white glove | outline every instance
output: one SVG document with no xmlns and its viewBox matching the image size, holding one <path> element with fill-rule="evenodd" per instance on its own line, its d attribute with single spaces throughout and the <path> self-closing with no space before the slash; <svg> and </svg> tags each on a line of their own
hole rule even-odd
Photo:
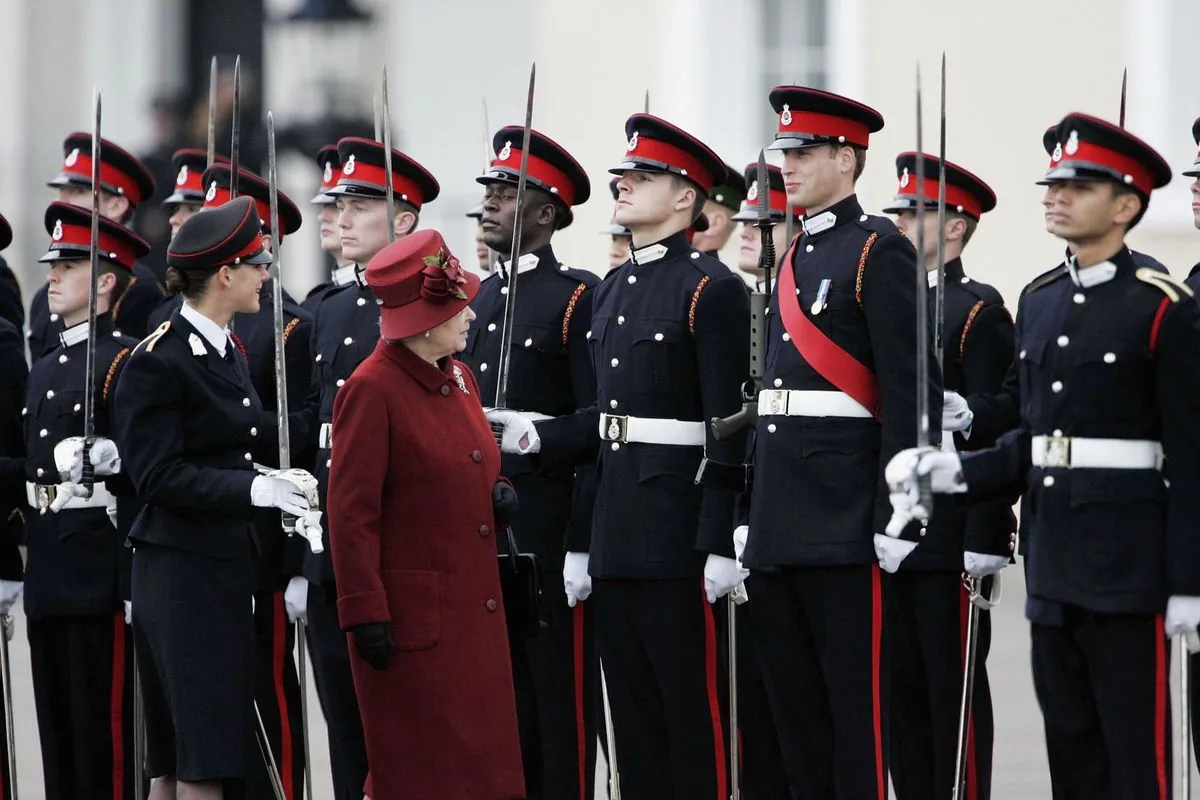
<svg viewBox="0 0 1200 800">
<path fill-rule="evenodd" d="M 540 449 L 540 437 L 533 422 L 515 411 L 507 409 L 486 409 L 486 415 L 490 423 L 504 426 L 500 444 L 501 452 L 510 454 L 525 455 L 537 453 Z"/>
<path fill-rule="evenodd" d="M 741 584 L 750 573 L 741 567 L 737 560 L 714 554 L 709 553 L 704 570 L 704 582 L 706 594 L 709 603 L 715 603 L 717 599 L 724 596 Z"/>
<path fill-rule="evenodd" d="M 64 482 L 57 485 L 55 498 L 51 502 L 48 508 L 49 512 L 56 513 L 60 511 L 72 500 L 78 497 L 81 498 L 88 496 L 88 491 L 86 487 L 81 484 L 77 483 Z"/>
<path fill-rule="evenodd" d="M 1009 555 L 982 554 L 970 551 L 964 551 L 964 570 L 970 575 L 976 577 L 984 577 L 998 573 L 1010 563 Z"/>
<path fill-rule="evenodd" d="M 19 581 L 14 581 L 0 580 L 0 615 L 8 615 L 12 607 L 21 596 L 23 587 L 23 582 Z"/>
<path fill-rule="evenodd" d="M 889 535 L 875 534 L 873 538 L 875 552 L 881 568 L 887 573 L 896 573 L 904 559 L 908 557 L 917 546 L 917 542 L 910 541 L 894 538 Z"/>
<path fill-rule="evenodd" d="M 284 602 L 289 621 L 294 623 L 298 620 L 306 620 L 306 615 L 308 588 L 308 580 L 301 576 L 294 576 L 290 580 L 284 592 Z"/>
<path fill-rule="evenodd" d="M 251 502 L 256 507 L 275 508 L 298 517 L 305 515 L 309 511 L 310 505 L 305 491 L 293 481 L 286 479 L 278 470 L 268 474 L 256 476 L 251 485 Z"/>
<path fill-rule="evenodd" d="M 83 437 L 68 437 L 57 444 L 54 449 L 55 462 L 61 479 L 65 481 L 68 477 L 73 483 L 81 483 L 83 479 Z M 94 442 L 90 451 L 90 458 L 95 476 L 102 477 L 118 474 L 121 469 L 121 459 L 115 442 L 108 438 L 99 437 Z"/>
<path fill-rule="evenodd" d="M 748 538 L 749 529 L 747 525 L 742 525 L 735 528 L 733 535 L 733 541 L 736 559 L 740 568 Z"/>
<path fill-rule="evenodd" d="M 1194 633 L 1200 625 L 1200 596 L 1169 596 L 1165 617 L 1164 626 L 1165 633 L 1169 637 Z"/>
<path fill-rule="evenodd" d="M 118 506 L 116 497 L 111 497 L 105 508 L 106 514 L 110 522 L 114 529 L 118 527 Z"/>
<path fill-rule="evenodd" d="M 590 553 L 566 552 L 564 561 L 563 574 L 565 591 L 569 608 L 573 607 L 579 602 L 583 602 L 590 596 L 592 589 L 592 582 L 588 569 Z"/>
<path fill-rule="evenodd" d="M 129 626 L 132 622 L 132 606 L 131 601 L 123 601 L 124 611 L 124 615 L 125 623 Z"/>
<path fill-rule="evenodd" d="M 296 534 L 306 539 L 313 554 L 319 554 L 324 551 L 322 538 L 323 528 L 320 523 L 322 511 L 310 509 L 306 514 L 295 518 L 294 523 Z"/>
<path fill-rule="evenodd" d="M 973 414 L 964 398 L 956 392 L 950 391 L 943 391 L 942 430 L 946 432 L 961 432 L 968 439 L 973 421 Z"/>
</svg>

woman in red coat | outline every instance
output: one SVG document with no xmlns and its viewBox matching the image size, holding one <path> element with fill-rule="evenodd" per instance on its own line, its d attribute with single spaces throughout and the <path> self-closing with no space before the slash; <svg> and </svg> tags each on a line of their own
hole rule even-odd
<svg viewBox="0 0 1200 800">
<path fill-rule="evenodd" d="M 382 250 L 367 266 L 366 280 L 381 304 L 381 342 L 340 390 L 334 408 L 331 478 L 328 496 L 331 549 L 337 584 L 340 622 L 353 640 L 352 667 L 365 735 L 370 773 L 364 793 L 374 800 L 425 798 L 449 800 L 515 800 L 525 796 L 505 620 L 497 562 L 496 530 L 515 509 L 515 493 L 499 477 L 500 458 L 471 372 L 450 355 L 463 349 L 473 313 L 467 305 L 479 288 L 479 279 L 463 270 L 436 230 L 413 233 Z"/>
</svg>

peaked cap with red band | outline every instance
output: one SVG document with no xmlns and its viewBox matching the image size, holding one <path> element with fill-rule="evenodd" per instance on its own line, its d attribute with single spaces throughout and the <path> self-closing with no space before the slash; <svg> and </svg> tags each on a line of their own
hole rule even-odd
<svg viewBox="0 0 1200 800">
<path fill-rule="evenodd" d="M 44 218 L 45 230 L 51 237 L 47 253 L 37 260 L 44 263 L 66 260 L 89 259 L 91 238 L 91 209 L 57 201 L 47 207 Z M 101 216 L 99 234 L 99 257 L 132 272 L 136 261 L 150 252 L 150 245 L 133 231 L 113 220 Z"/>
<path fill-rule="evenodd" d="M 884 121 L 882 115 L 875 109 L 840 95 L 802 86 L 777 86 L 769 93 L 769 100 L 778 117 L 778 126 L 774 142 L 767 147 L 773 150 L 796 149 L 826 144 L 846 144 L 868 149 L 869 135 L 883 129 Z"/>
<path fill-rule="evenodd" d="M 161 202 L 163 206 L 172 206 L 182 204 L 203 205 L 206 190 L 202 178 L 207 166 L 207 151 L 198 149 L 186 148 L 177 151 L 173 154 L 171 164 L 176 177 L 173 193 Z M 216 160 L 220 163 L 228 162 L 224 156 L 218 156 Z"/>
<path fill-rule="evenodd" d="M 5 249 L 11 244 L 13 237 L 11 225 L 3 215 L 0 215 L 0 251 Z"/>
<path fill-rule="evenodd" d="M 763 190 L 759 184 L 757 162 L 752 162 L 744 168 L 744 180 L 749 188 L 739 211 L 732 219 L 743 222 L 755 222 L 758 218 L 758 202 L 759 194 Z M 788 203 L 781 169 L 775 165 L 767 164 L 769 187 L 769 206 L 771 219 L 782 220 L 786 217 Z M 793 216 L 798 219 L 805 213 L 803 209 L 793 208 Z"/>
<path fill-rule="evenodd" d="M 273 234 L 270 224 L 270 201 L 269 184 L 254 173 L 239 167 L 238 196 L 248 196 L 254 201 L 262 226 L 263 233 Z M 206 189 L 204 208 L 209 209 L 229 203 L 231 195 L 230 189 L 231 165 L 227 163 L 217 163 L 203 172 L 202 181 Z M 299 229 L 302 223 L 302 216 L 297 206 L 280 190 L 277 197 L 281 231 L 279 240 Z"/>
<path fill-rule="evenodd" d="M 388 245 L 369 261 L 365 271 L 365 279 L 380 304 L 380 333 L 383 338 L 390 341 L 402 340 L 425 332 L 447 321 L 463 310 L 477 294 L 480 286 L 480 278 L 466 270 L 453 255 L 439 232 L 431 228 L 407 235 Z"/>
<path fill-rule="evenodd" d="M 136 206 L 147 200 L 155 193 L 156 184 L 152 174 L 141 161 L 108 139 L 101 138 L 101 160 L 100 175 L 101 187 L 104 191 L 127 198 L 132 205 Z M 92 134 L 85 132 L 76 132 L 68 135 L 63 143 L 64 160 L 59 174 L 46 185 L 55 188 L 71 186 L 91 188 L 92 164 Z"/>
<path fill-rule="evenodd" d="M 169 266 L 186 271 L 211 271 L 225 265 L 265 265 L 273 262 L 272 254 L 265 249 L 257 210 L 254 199 L 240 194 L 237 199 L 193 215 L 181 226 L 168 247 L 167 260 Z"/>
<path fill-rule="evenodd" d="M 1192 177 L 1200 177 L 1200 152 L 1198 152 L 1190 169 L 1181 173 L 1182 175 Z M 1192 125 L 1192 138 L 1200 149 L 1200 118 L 1197 118 Z"/>
<path fill-rule="evenodd" d="M 1168 185 L 1172 175 L 1169 165 L 1150 145 L 1116 125 L 1086 114 L 1070 113 L 1055 127 L 1056 144 L 1051 154 L 1051 164 L 1045 175 L 1038 183 L 1044 185 L 1073 180 L 1110 180 L 1130 186 L 1148 198 L 1154 189 Z"/>
<path fill-rule="evenodd" d="M 334 196 L 349 195 L 384 200 L 386 193 L 385 152 L 382 144 L 358 137 L 346 137 L 338 141 L 338 153 L 341 163 L 341 174 L 335 186 L 326 193 Z M 438 182 L 423 166 L 398 150 L 392 149 L 393 190 L 395 201 L 404 203 L 419 211 L 423 204 L 435 200 L 441 190 Z"/>
<path fill-rule="evenodd" d="M 979 220 L 982 214 L 991 211 L 996 206 L 996 196 L 993 190 L 980 178 L 954 163 L 946 161 L 946 209 Z M 890 206 L 883 209 L 884 213 L 894 214 L 917 209 L 917 153 L 909 151 L 901 154 L 895 159 L 899 185 L 897 193 Z M 939 190 L 939 159 L 935 156 L 923 154 L 925 208 L 937 209 Z"/>
<path fill-rule="evenodd" d="M 336 203 L 336 198 L 328 193 L 332 189 L 336 186 L 341 176 L 341 163 L 336 143 L 322 146 L 314 159 L 322 172 L 321 183 L 319 191 L 309 202 L 314 205 L 329 205 Z"/>
<path fill-rule="evenodd" d="M 725 183 L 728 177 L 726 165 L 708 146 L 686 132 L 662 119 L 649 114 L 639 113 L 629 117 L 625 125 L 625 132 L 628 140 L 623 162 L 608 172 L 619 175 L 629 171 L 668 172 L 686 178 L 698 187 L 707 197 L 715 186 Z"/>
<path fill-rule="evenodd" d="M 590 198 L 590 182 L 585 171 L 566 149 L 535 129 L 531 131 L 527 178 L 529 184 L 549 193 L 561 201 L 566 213 L 559 218 L 558 229 L 566 228 L 573 220 L 572 207 L 582 205 Z M 512 125 L 500 129 L 493 137 L 492 145 L 496 156 L 487 171 L 475 180 L 481 184 L 502 183 L 515 186 L 519 183 L 524 127 Z"/>
</svg>

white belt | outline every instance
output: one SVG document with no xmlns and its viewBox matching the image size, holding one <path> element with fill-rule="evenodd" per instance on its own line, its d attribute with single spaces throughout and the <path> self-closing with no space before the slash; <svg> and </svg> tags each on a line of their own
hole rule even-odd
<svg viewBox="0 0 1200 800">
<path fill-rule="evenodd" d="M 1032 462 L 1034 466 L 1044 468 L 1161 469 L 1163 458 L 1162 445 L 1158 441 L 1118 439 L 1051 436 L 1038 435 L 1032 438 Z"/>
<path fill-rule="evenodd" d="M 318 443 L 319 449 L 326 450 L 331 449 L 332 443 L 332 423 L 321 423 L 319 431 Z"/>
<path fill-rule="evenodd" d="M 601 440 L 623 443 L 642 443 L 687 446 L 704 446 L 706 439 L 705 427 L 703 422 L 669 419 L 643 418 L 602 413 L 600 417 L 599 429 Z"/>
<path fill-rule="evenodd" d="M 824 391 L 771 389 L 759 391 L 758 400 L 758 416 L 850 417 L 855 418 L 873 418 L 871 412 L 847 394 L 839 391 Z"/>
<path fill-rule="evenodd" d="M 115 504 L 115 499 L 102 481 L 94 484 L 90 498 L 74 497 L 65 504 L 62 510 L 98 507 L 103 508 Z M 44 514 L 57 495 L 57 486 L 36 484 L 26 482 L 26 496 L 28 504 Z"/>
</svg>

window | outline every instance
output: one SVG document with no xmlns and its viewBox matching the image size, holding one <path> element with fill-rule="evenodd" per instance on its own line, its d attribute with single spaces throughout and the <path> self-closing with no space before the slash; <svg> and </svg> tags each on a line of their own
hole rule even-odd
<svg viewBox="0 0 1200 800">
<path fill-rule="evenodd" d="M 829 82 L 829 56 L 827 0 L 761 0 L 762 79 L 763 96 L 776 85 L 799 85 L 827 89 Z M 773 115 L 764 120 L 763 141 L 770 141 L 774 136 L 777 121 Z"/>
</svg>

